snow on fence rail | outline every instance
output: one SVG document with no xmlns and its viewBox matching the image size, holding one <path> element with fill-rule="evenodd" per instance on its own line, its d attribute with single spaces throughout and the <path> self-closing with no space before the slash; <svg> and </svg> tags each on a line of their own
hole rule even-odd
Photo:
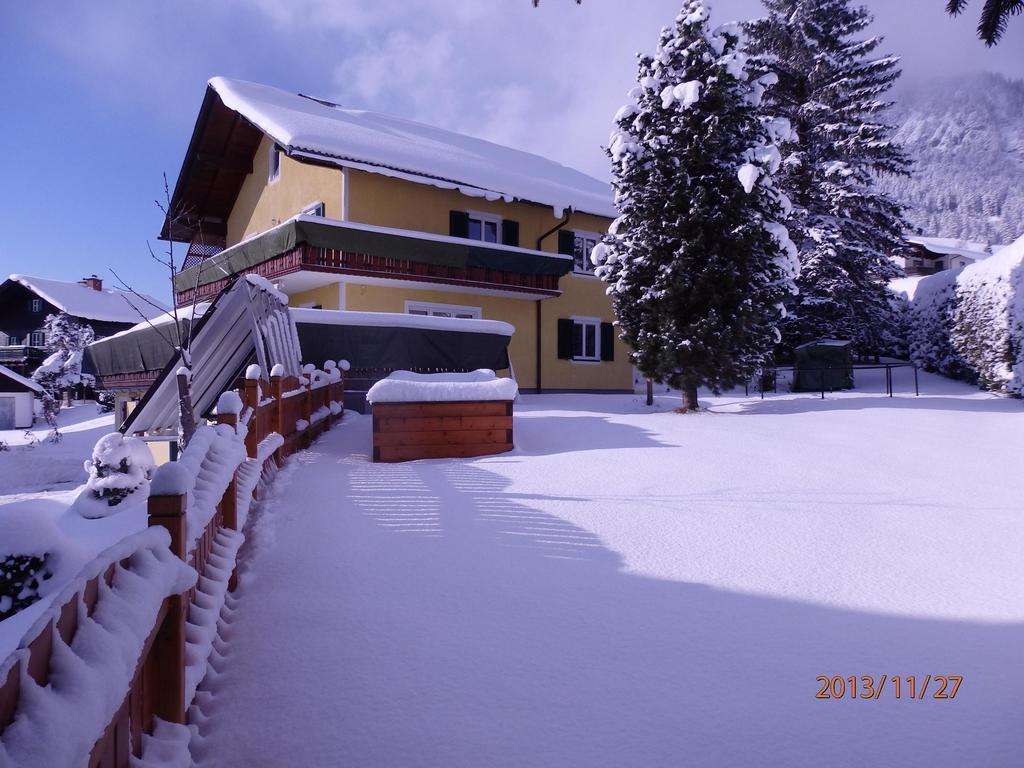
<svg viewBox="0 0 1024 768">
<path fill-rule="evenodd" d="M 190 734 L 185 726 L 196 688 L 205 675 L 226 593 L 234 588 L 236 558 L 251 501 L 261 497 L 284 457 L 307 445 L 344 415 L 342 372 L 329 360 L 322 372 L 307 366 L 303 378 L 271 376 L 268 382 L 253 365 L 238 392 L 224 393 L 218 404 L 217 424 L 200 427 L 178 462 L 161 466 L 152 480 L 149 499 L 149 528 L 120 542 L 86 566 L 29 631 L 15 652 L 0 664 L 0 766 L 84 766 L 108 768 L 162 764 L 169 754 L 185 757 Z"/>
</svg>

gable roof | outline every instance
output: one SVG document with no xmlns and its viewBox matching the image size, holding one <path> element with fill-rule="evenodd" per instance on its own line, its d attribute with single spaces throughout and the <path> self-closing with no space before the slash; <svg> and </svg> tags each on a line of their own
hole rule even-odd
<svg viewBox="0 0 1024 768">
<path fill-rule="evenodd" d="M 41 394 L 43 390 L 39 384 L 32 380 L 18 374 L 5 366 L 0 365 L 0 375 L 14 381 L 27 389 Z"/>
<path fill-rule="evenodd" d="M 210 82 L 173 196 L 183 202 L 200 201 L 208 208 L 213 192 L 215 212 L 198 211 L 199 218 L 209 215 L 203 231 L 216 232 L 226 218 L 222 197 L 237 196 L 243 176 L 252 170 L 253 126 L 279 144 L 289 155 L 321 163 L 347 167 L 461 191 L 469 196 L 526 201 L 552 206 L 558 216 L 564 208 L 610 217 L 616 216 L 611 185 L 541 156 L 410 120 L 365 110 L 347 109 L 331 102 L 247 81 L 215 77 Z M 166 222 L 162 236 L 169 235 Z"/>
<path fill-rule="evenodd" d="M 911 243 L 919 245 L 934 254 L 964 256 L 977 260 L 986 258 L 992 253 L 986 243 L 949 238 L 939 238 L 915 236 L 906 236 L 906 240 Z"/>
<path fill-rule="evenodd" d="M 19 283 L 48 302 L 67 314 L 89 320 L 135 324 L 140 321 L 139 311 L 148 319 L 168 311 L 168 307 L 156 299 L 145 294 L 136 297 L 125 291 L 107 288 L 99 290 L 77 283 L 17 274 L 11 274 L 9 280 Z"/>
</svg>

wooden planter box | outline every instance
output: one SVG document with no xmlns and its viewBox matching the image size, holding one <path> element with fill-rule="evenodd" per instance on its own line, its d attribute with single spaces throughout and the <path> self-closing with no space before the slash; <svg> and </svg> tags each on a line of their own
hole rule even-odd
<svg viewBox="0 0 1024 768">
<path fill-rule="evenodd" d="M 513 446 L 513 421 L 512 400 L 493 401 L 459 401 L 404 403 L 378 403 L 373 406 L 373 462 L 396 462 L 427 458 L 467 457 L 496 454 L 511 450 Z"/>
</svg>

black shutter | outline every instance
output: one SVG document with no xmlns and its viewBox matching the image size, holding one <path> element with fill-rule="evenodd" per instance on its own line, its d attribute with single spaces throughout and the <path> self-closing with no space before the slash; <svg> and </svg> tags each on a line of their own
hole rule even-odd
<svg viewBox="0 0 1024 768">
<path fill-rule="evenodd" d="M 557 359 L 572 359 L 572 339 L 574 322 L 570 319 L 558 319 Z"/>
<path fill-rule="evenodd" d="M 502 222 L 502 244 L 510 246 L 519 246 L 519 223 L 514 220 L 504 219 Z"/>
<path fill-rule="evenodd" d="M 575 233 L 571 230 L 562 229 L 558 231 L 558 253 L 569 255 L 573 255 L 575 247 Z"/>
<path fill-rule="evenodd" d="M 452 210 L 450 213 L 450 236 L 455 237 L 468 238 L 469 234 L 469 217 L 468 212 Z"/>
<path fill-rule="evenodd" d="M 600 326 L 600 348 L 600 357 L 602 361 L 614 361 L 614 333 L 613 324 L 609 322 L 602 322 Z"/>
</svg>

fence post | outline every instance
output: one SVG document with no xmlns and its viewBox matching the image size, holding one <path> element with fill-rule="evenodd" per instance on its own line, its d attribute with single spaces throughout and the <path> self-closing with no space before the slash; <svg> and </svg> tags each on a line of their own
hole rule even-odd
<svg viewBox="0 0 1024 768">
<path fill-rule="evenodd" d="M 313 373 L 303 374 L 307 378 L 307 382 L 304 386 L 305 392 L 303 398 L 303 418 L 307 424 L 306 429 L 302 437 L 302 446 L 308 448 L 312 442 L 311 438 L 312 432 L 312 405 Z"/>
<path fill-rule="evenodd" d="M 220 501 L 220 507 L 223 527 L 233 530 L 238 530 L 237 517 L 237 467 Z M 237 430 L 238 415 L 229 413 L 217 414 L 217 423 L 229 425 L 233 430 Z"/>
<path fill-rule="evenodd" d="M 283 377 L 271 375 L 270 380 L 270 387 L 274 401 L 271 417 L 271 421 L 274 430 L 284 438 L 288 433 L 284 430 L 283 419 L 284 410 L 282 397 L 283 393 Z M 285 447 L 283 444 L 275 453 L 276 464 L 280 465 L 285 457 Z"/>
<path fill-rule="evenodd" d="M 913 364 L 914 377 L 915 391 L 915 396 L 919 396 L 918 371 L 917 365 Z"/>
<path fill-rule="evenodd" d="M 256 448 L 262 436 L 258 434 L 259 418 L 259 379 L 245 379 L 242 394 L 243 408 L 251 408 L 251 415 L 245 442 L 247 456 L 253 459 L 256 455 Z"/>
<path fill-rule="evenodd" d="M 188 602 L 183 594 L 167 597 L 168 611 L 154 639 L 150 655 L 153 673 L 153 714 L 169 722 L 183 724 L 186 720 L 185 693 L 185 625 Z M 186 495 L 155 496 L 151 495 L 148 500 L 149 526 L 159 526 L 169 530 L 171 537 L 171 551 L 184 561 L 186 556 Z"/>
</svg>

